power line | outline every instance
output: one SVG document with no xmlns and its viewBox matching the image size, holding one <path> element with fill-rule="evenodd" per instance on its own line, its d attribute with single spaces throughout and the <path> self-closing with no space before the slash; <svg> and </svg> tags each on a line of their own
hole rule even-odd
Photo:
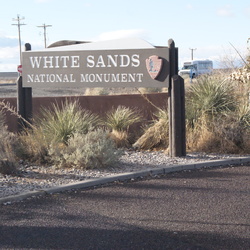
<svg viewBox="0 0 250 250">
<path fill-rule="evenodd" d="M 193 51 L 197 49 L 198 48 L 190 48 L 191 52 L 191 60 L 193 60 Z"/>
<path fill-rule="evenodd" d="M 46 28 L 48 27 L 52 27 L 52 25 L 48 25 L 44 24 L 40 26 L 37 26 L 37 27 L 45 29 L 44 30 L 44 39 L 45 49 L 47 47 L 46 42 Z"/>
<path fill-rule="evenodd" d="M 19 22 L 25 19 L 23 16 L 21 19 L 19 15 L 17 15 L 17 18 L 13 18 L 12 20 L 17 22 L 17 24 L 13 24 L 11 25 L 16 25 L 18 28 L 19 41 L 19 45 L 20 61 L 20 66 L 22 63 L 22 58 L 21 43 L 20 26 L 25 25 L 27 25 Z"/>
</svg>

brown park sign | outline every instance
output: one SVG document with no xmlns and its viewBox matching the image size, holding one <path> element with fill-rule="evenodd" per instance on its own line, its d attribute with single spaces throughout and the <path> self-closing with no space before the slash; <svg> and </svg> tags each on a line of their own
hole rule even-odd
<svg viewBox="0 0 250 250">
<path fill-rule="evenodd" d="M 171 157 L 182 156 L 186 155 L 185 95 L 184 80 L 178 74 L 178 48 L 176 48 L 174 42 L 171 38 L 168 42 L 168 47 L 155 47 L 145 42 L 136 40 L 108 41 L 107 42 L 85 43 L 81 45 L 73 45 L 47 49 L 43 51 L 26 51 L 22 53 L 22 76 L 18 80 L 18 88 L 17 109 L 19 114 L 27 120 L 32 116 L 32 88 L 92 87 L 160 87 L 158 88 L 167 87 L 169 96 L 168 101 L 169 137 L 169 153 Z M 31 47 L 30 44 L 27 49 Z"/>
<path fill-rule="evenodd" d="M 162 87 L 169 87 L 169 73 L 170 69 L 169 56 L 169 48 L 165 47 L 155 48 L 138 49 L 96 50 L 52 50 L 48 49 L 43 51 L 29 51 L 23 52 L 22 61 L 23 70 L 22 74 L 23 80 L 23 87 L 33 87 L 37 88 L 60 87 Z"/>
</svg>

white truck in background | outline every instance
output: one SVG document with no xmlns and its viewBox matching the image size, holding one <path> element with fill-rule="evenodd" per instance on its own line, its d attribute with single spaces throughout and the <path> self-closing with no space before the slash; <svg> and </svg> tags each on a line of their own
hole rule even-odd
<svg viewBox="0 0 250 250">
<path fill-rule="evenodd" d="M 181 71 L 180 69 L 178 73 L 180 76 L 184 76 L 187 75 L 191 78 L 193 78 L 202 74 L 208 74 L 212 73 L 213 69 L 213 62 L 210 60 L 194 60 L 192 61 L 184 62 Z"/>
</svg>

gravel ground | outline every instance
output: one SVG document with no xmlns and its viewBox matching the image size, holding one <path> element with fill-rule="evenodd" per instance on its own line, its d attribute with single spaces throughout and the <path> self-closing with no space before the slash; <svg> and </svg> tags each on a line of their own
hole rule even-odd
<svg viewBox="0 0 250 250">
<path fill-rule="evenodd" d="M 110 176 L 120 173 L 134 172 L 144 170 L 166 166 L 171 166 L 181 164 L 185 164 L 210 160 L 234 158 L 236 156 L 224 155 L 189 154 L 185 157 L 181 157 L 171 158 L 162 151 L 151 152 L 143 151 L 144 152 L 130 150 L 126 150 L 120 158 L 117 166 L 112 168 L 87 170 L 75 169 L 58 169 L 53 166 L 41 166 L 20 164 L 20 173 L 18 176 L 2 175 L 0 173 L 0 198 L 36 190 L 39 190 L 71 183 L 84 180 Z"/>
</svg>

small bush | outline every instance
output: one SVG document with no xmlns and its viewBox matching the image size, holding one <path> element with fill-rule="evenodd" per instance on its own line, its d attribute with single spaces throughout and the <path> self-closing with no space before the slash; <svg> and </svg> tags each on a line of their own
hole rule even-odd
<svg viewBox="0 0 250 250">
<path fill-rule="evenodd" d="M 129 144 L 129 139 L 128 141 L 129 134 L 128 134 L 130 126 L 141 121 L 142 121 L 142 117 L 138 110 L 123 106 L 118 106 L 117 109 L 112 109 L 111 111 L 107 112 L 106 117 L 105 125 L 110 129 L 111 129 L 110 137 L 115 141 L 117 147 L 121 147 L 128 146 Z"/>
<path fill-rule="evenodd" d="M 44 130 L 44 135 L 48 138 L 45 140 L 52 142 L 61 142 L 66 144 L 70 138 L 74 133 L 81 133 L 85 134 L 91 129 L 95 128 L 100 122 L 100 120 L 98 116 L 94 114 L 87 110 L 82 109 L 78 101 L 70 102 L 67 99 L 61 106 L 61 107 L 57 104 L 53 104 L 52 109 L 42 109 L 42 118 L 38 119 L 38 123 L 40 127 Z"/>
<path fill-rule="evenodd" d="M 53 162 L 60 167 L 73 167 L 85 169 L 97 168 L 111 166 L 115 164 L 121 154 L 115 148 L 114 142 L 108 137 L 108 132 L 101 129 L 97 129 L 89 132 L 86 134 L 75 133 L 68 141 L 68 145 L 60 144 L 52 145 L 49 151 L 49 153 Z"/>
<path fill-rule="evenodd" d="M 0 127 L 0 173 L 3 174 L 16 174 L 18 166 L 16 161 L 16 157 L 15 153 L 18 145 L 17 136 L 12 133 L 8 132 L 6 128 L 2 127 L 1 129 Z"/>
<path fill-rule="evenodd" d="M 19 145 L 20 157 L 23 158 L 27 159 L 33 162 L 41 163 L 45 163 L 48 159 L 48 150 L 50 142 L 48 141 L 43 129 L 43 128 L 37 125 L 38 126 L 33 126 L 33 129 L 26 129 L 22 132 L 19 135 L 19 139 L 20 143 Z"/>
</svg>

